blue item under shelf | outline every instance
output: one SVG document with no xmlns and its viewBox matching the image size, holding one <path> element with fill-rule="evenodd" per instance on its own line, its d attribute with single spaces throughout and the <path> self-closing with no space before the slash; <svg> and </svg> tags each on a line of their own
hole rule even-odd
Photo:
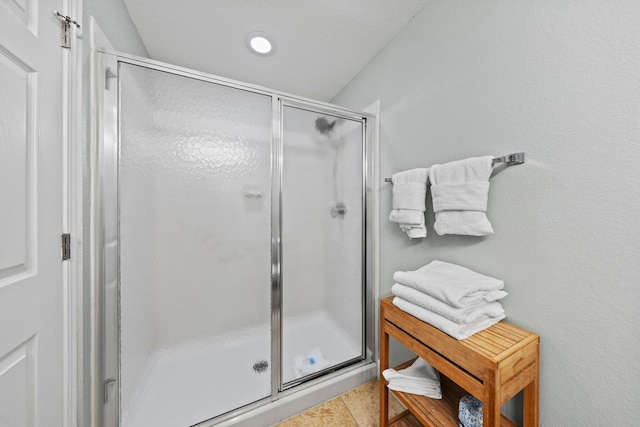
<svg viewBox="0 0 640 427">
<path fill-rule="evenodd" d="M 459 408 L 458 415 L 460 427 L 483 427 L 483 409 L 482 402 L 470 395 L 467 395 L 462 397 L 459 403 Z"/>
</svg>

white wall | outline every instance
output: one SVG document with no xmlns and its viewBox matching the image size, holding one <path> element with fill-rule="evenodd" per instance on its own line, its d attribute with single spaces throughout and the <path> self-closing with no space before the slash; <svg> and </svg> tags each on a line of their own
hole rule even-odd
<svg viewBox="0 0 640 427">
<path fill-rule="evenodd" d="M 526 151 L 527 163 L 501 171 L 492 178 L 488 214 L 496 233 L 486 238 L 439 236 L 433 231 L 433 211 L 428 210 L 429 236 L 425 241 L 410 241 L 387 219 L 391 201 L 391 187 L 381 183 L 380 294 L 389 295 L 393 271 L 416 268 L 435 258 L 455 262 L 505 280 L 510 295 L 503 301 L 509 321 L 541 335 L 541 426 L 586 426 L 633 425 L 640 414 L 640 371 L 638 367 L 640 302 L 640 228 L 637 221 L 640 203 L 640 1 L 562 1 L 432 0 L 333 101 L 357 109 L 381 99 L 380 156 L 382 177 L 407 169 L 473 156 Z"/>
<path fill-rule="evenodd" d="M 123 0 L 83 0 L 83 11 L 85 26 L 83 27 L 88 28 L 88 21 L 91 16 L 96 20 L 108 38 L 113 48 L 120 52 L 127 53 L 144 57 L 149 56 L 145 46 Z"/>
</svg>

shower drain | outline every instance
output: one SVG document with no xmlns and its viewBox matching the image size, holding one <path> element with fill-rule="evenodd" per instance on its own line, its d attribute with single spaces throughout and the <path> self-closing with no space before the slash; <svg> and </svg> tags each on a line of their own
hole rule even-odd
<svg viewBox="0 0 640 427">
<path fill-rule="evenodd" d="M 255 362 L 253 366 L 253 370 L 257 373 L 261 373 L 265 372 L 268 368 L 269 367 L 269 363 L 265 360 L 260 360 L 256 362 Z"/>
</svg>

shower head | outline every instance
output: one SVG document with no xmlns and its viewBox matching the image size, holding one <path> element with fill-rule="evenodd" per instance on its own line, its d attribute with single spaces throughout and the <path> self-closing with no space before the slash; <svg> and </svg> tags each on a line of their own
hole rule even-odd
<svg viewBox="0 0 640 427">
<path fill-rule="evenodd" d="M 335 126 L 338 120 L 336 119 L 330 122 L 326 117 L 318 117 L 315 121 L 315 126 L 316 130 L 320 132 L 320 134 L 324 135 L 328 135 L 333 132 Z"/>
</svg>

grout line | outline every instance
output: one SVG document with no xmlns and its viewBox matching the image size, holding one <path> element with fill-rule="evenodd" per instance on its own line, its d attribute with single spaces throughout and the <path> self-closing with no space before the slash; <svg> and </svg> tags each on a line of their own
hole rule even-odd
<svg viewBox="0 0 640 427">
<path fill-rule="evenodd" d="M 358 427 L 361 427 L 358 421 L 352 412 L 351 409 L 347 403 L 342 397 L 345 394 L 349 392 L 347 392 L 337 396 L 347 409 L 349 414 L 354 422 Z"/>
</svg>

